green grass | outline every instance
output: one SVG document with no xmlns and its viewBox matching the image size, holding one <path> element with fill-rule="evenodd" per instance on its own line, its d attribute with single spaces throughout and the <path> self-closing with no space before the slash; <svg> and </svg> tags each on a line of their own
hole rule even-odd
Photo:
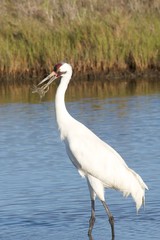
<svg viewBox="0 0 160 240">
<path fill-rule="evenodd" d="M 112 1 L 99 0 L 99 1 L 94 0 L 78 1 L 74 0 L 70 1 L 64 0 L 59 1 L 43 0 L 25 1 L 18 0 L 14 3 L 10 0 L 6 1 L 2 1 L 2 7 L 0 11 L 0 23 L 1 27 L 0 34 L 0 72 L 1 76 L 12 76 L 16 78 L 18 76 L 35 76 L 49 72 L 57 61 L 65 60 L 71 63 L 74 67 L 77 73 L 81 72 L 118 71 L 128 71 L 133 72 L 138 71 L 142 72 L 149 69 L 156 70 L 160 70 L 160 4 L 158 0 L 152 1 L 151 7 L 148 0 L 143 6 L 142 1 L 135 0 L 131 1 L 124 0 L 119 3 Z"/>
</svg>

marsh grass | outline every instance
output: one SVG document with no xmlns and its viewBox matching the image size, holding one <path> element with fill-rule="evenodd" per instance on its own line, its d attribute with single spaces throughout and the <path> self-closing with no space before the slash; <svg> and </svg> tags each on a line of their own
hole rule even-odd
<svg viewBox="0 0 160 240">
<path fill-rule="evenodd" d="M 112 72 L 128 72 L 133 73 L 148 70 L 160 70 L 160 4 L 158 0 L 144 2 L 139 0 L 130 1 L 124 0 L 119 3 L 113 0 L 108 1 L 100 0 L 73 1 L 65 0 L 47 0 L 19 1 L 14 2 L 9 0 L 1 3 L 2 7 L 0 11 L 0 22 L 1 26 L 0 35 L 0 74 L 4 81 L 16 78 L 27 79 L 45 75 L 52 69 L 54 63 L 61 60 L 69 61 L 72 64 L 77 75 L 103 72 L 106 76 Z"/>
</svg>

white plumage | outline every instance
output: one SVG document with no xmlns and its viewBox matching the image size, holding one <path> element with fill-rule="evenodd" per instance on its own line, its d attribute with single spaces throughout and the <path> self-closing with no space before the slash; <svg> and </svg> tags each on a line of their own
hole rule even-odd
<svg viewBox="0 0 160 240">
<path fill-rule="evenodd" d="M 54 66 L 54 71 L 45 79 L 39 84 L 51 78 L 50 82 L 61 76 L 61 81 L 56 93 L 55 101 L 56 117 L 58 126 L 60 131 L 61 137 L 65 144 L 67 153 L 70 159 L 74 165 L 78 170 L 81 176 L 85 177 L 87 180 L 90 192 L 91 200 L 91 215 L 89 227 L 89 236 L 91 234 L 95 219 L 95 208 L 94 203 L 96 195 L 102 202 L 107 212 L 111 226 L 112 232 L 112 240 L 114 237 L 114 220 L 112 215 L 106 203 L 105 204 L 104 189 L 107 188 L 112 188 L 121 191 L 125 197 L 131 194 L 136 204 L 137 211 L 138 211 L 145 199 L 145 189 L 149 189 L 148 188 L 139 175 L 127 166 L 125 162 L 119 154 L 115 150 L 102 140 L 86 127 L 82 124 L 73 118 L 68 112 L 65 105 L 65 93 L 72 74 L 72 69 L 70 65 L 66 63 L 60 63 Z"/>
</svg>

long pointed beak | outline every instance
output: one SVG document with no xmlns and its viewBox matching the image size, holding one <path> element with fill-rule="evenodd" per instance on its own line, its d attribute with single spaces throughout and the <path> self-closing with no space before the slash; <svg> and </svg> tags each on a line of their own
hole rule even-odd
<svg viewBox="0 0 160 240">
<path fill-rule="evenodd" d="M 51 74 L 50 74 L 45 78 L 37 86 L 41 85 L 43 83 L 49 80 L 52 80 L 51 82 L 53 82 L 57 78 L 57 75 L 56 72 L 53 71 Z M 50 82 L 50 81 L 49 81 Z"/>
<path fill-rule="evenodd" d="M 40 96 L 40 98 L 44 97 L 44 96 L 49 89 L 49 85 L 56 79 L 59 77 L 56 72 L 53 71 L 53 72 L 41 81 L 37 86 L 35 84 L 32 89 L 32 93 L 36 93 L 37 92 Z M 45 83 L 46 82 L 48 83 Z"/>
</svg>

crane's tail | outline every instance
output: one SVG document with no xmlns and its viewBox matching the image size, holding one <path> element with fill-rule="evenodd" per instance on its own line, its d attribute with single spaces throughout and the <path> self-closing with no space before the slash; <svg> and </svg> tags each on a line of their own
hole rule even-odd
<svg viewBox="0 0 160 240">
<path fill-rule="evenodd" d="M 131 195 L 133 198 L 136 204 L 137 213 L 138 211 L 142 205 L 145 205 L 145 189 L 148 190 L 148 187 L 147 186 L 139 175 L 131 169 L 128 170 L 130 170 L 129 173 L 131 177 L 132 175 L 131 179 L 132 179 L 130 183 L 130 191 L 123 191 L 124 196 L 126 196 L 126 197 L 131 194 Z"/>
</svg>

